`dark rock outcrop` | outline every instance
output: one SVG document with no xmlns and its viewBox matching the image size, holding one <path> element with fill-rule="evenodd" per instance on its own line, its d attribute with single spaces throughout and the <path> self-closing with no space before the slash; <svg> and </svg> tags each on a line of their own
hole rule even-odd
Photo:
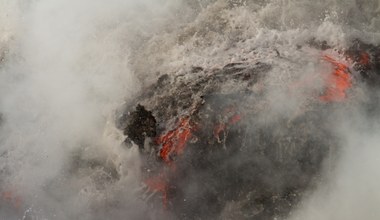
<svg viewBox="0 0 380 220">
<path fill-rule="evenodd" d="M 179 219 L 263 219 L 284 218 L 301 199 L 307 189 L 314 186 L 319 180 L 323 164 L 327 157 L 333 160 L 339 141 L 331 128 L 335 120 L 334 111 L 342 105 L 342 101 L 326 100 L 317 95 L 306 102 L 308 104 L 284 112 L 274 113 L 267 95 L 272 88 L 264 86 L 267 75 L 273 66 L 261 62 L 253 63 L 238 62 L 228 64 L 219 69 L 207 69 L 200 67 L 193 67 L 183 74 L 164 74 L 132 102 L 131 106 L 137 105 L 137 110 L 131 111 L 132 107 L 126 108 L 118 123 L 128 137 L 142 149 L 145 137 L 153 138 L 149 151 L 142 151 L 144 162 L 143 174 L 149 190 L 157 195 L 149 197 L 152 203 L 158 205 L 162 202 L 165 209 L 171 212 Z M 342 70 L 355 80 L 364 80 L 375 77 L 379 68 L 376 60 L 378 55 L 374 48 L 364 44 L 355 46 L 343 53 L 354 61 L 354 70 L 350 70 L 343 65 Z M 319 43 L 311 40 L 310 46 L 320 45 L 321 49 L 331 48 L 325 42 Z M 337 69 L 337 61 L 330 59 Z M 352 71 L 358 71 L 359 75 L 353 75 Z M 341 96 L 346 99 L 346 93 Z"/>
<path fill-rule="evenodd" d="M 164 186 L 160 188 L 161 196 L 167 199 L 167 209 L 180 219 L 202 219 L 219 218 L 227 207 L 235 209 L 235 218 L 246 219 L 252 218 L 271 219 L 276 216 L 285 216 L 301 197 L 304 190 L 310 186 L 310 182 L 318 175 L 323 161 L 333 143 L 333 137 L 324 129 L 326 121 L 319 113 L 325 106 L 321 103 L 314 103 L 311 111 L 306 111 L 292 118 L 280 117 L 274 122 L 265 122 L 266 101 L 262 91 L 253 91 L 253 87 L 264 79 L 271 66 L 263 63 L 250 64 L 244 63 L 231 63 L 218 70 L 205 70 L 193 67 L 187 75 L 164 75 L 142 95 L 136 99 L 137 107 L 135 111 L 125 110 L 122 124 L 127 124 L 123 132 L 142 149 L 145 137 L 156 137 L 152 144 L 152 153 L 146 152 L 145 175 L 147 179 L 163 176 L 159 181 Z M 179 126 L 182 118 L 190 118 L 191 126 L 191 139 L 187 142 L 183 153 L 174 149 L 180 140 L 172 136 L 186 129 Z M 162 158 L 164 147 L 171 158 L 168 166 Z M 161 143 L 157 140 L 166 135 L 171 138 L 169 142 Z M 173 171 L 172 166 L 177 167 Z"/>
<path fill-rule="evenodd" d="M 138 104 L 135 110 L 127 113 L 128 117 L 128 122 L 125 129 L 124 130 L 124 134 L 128 136 L 128 138 L 136 144 L 141 148 L 145 147 L 144 146 L 144 141 L 146 137 L 155 137 L 157 133 L 156 132 L 156 120 L 151 111 L 147 111 L 144 106 Z"/>
</svg>

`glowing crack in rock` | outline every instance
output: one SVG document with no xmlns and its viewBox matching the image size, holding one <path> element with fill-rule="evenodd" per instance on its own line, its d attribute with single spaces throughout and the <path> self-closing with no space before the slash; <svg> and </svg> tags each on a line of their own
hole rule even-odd
<svg viewBox="0 0 380 220">
<path fill-rule="evenodd" d="M 185 148 L 188 141 L 192 136 L 191 130 L 192 131 L 193 130 L 193 126 L 191 126 L 190 122 L 190 118 L 186 117 L 188 118 L 184 118 L 180 119 L 180 122 L 177 128 L 168 132 L 168 133 L 161 136 L 157 138 L 157 144 L 162 145 L 162 147 L 160 151 L 160 157 L 168 164 L 172 163 L 172 162 L 176 156 L 183 154 Z"/>
<path fill-rule="evenodd" d="M 327 88 L 326 89 L 323 95 L 319 97 L 321 101 L 326 102 L 340 102 L 345 100 L 347 95 L 346 94 L 347 90 L 352 87 L 352 83 L 350 75 L 348 66 L 327 55 L 323 56 L 323 58 L 326 61 L 334 65 L 334 72 L 329 75 L 326 79 Z"/>
<path fill-rule="evenodd" d="M 176 169 L 175 165 L 173 164 L 174 158 L 178 156 L 183 154 L 187 143 L 192 136 L 192 130 L 194 130 L 194 126 L 191 125 L 189 116 L 184 118 L 181 118 L 179 124 L 176 128 L 157 138 L 156 143 L 163 146 L 159 152 L 160 158 L 169 166 L 169 170 L 162 169 L 158 175 L 151 177 L 144 181 L 151 191 L 155 192 L 160 192 L 162 195 L 162 200 L 164 209 L 167 209 L 168 203 L 168 189 L 169 185 L 166 176 L 167 172 L 175 173 Z"/>
</svg>

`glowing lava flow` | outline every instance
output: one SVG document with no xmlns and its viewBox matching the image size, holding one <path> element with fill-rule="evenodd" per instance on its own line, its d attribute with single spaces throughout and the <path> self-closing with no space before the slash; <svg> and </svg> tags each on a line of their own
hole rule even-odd
<svg viewBox="0 0 380 220">
<path fill-rule="evenodd" d="M 176 156 L 183 154 L 186 144 L 191 137 L 192 137 L 192 133 L 190 132 L 194 129 L 193 128 L 190 124 L 190 118 L 181 118 L 180 123 L 177 128 L 173 130 L 168 132 L 167 134 L 160 136 L 157 140 L 157 144 L 163 145 L 160 151 L 160 157 L 168 164 L 169 164 L 173 161 Z"/>
<path fill-rule="evenodd" d="M 164 209 L 167 209 L 168 203 L 168 190 L 169 186 L 167 177 L 168 173 L 166 172 L 175 172 L 176 170 L 175 164 L 173 164 L 175 157 L 183 154 L 187 143 L 192 136 L 192 131 L 194 128 L 190 122 L 190 117 L 181 118 L 178 126 L 174 129 L 165 134 L 158 137 L 156 141 L 157 144 L 162 146 L 160 152 L 159 150 L 159 155 L 166 164 L 169 165 L 169 170 L 162 169 L 159 174 L 148 179 L 144 181 L 151 191 L 156 191 L 162 193 L 162 200 Z"/>
<path fill-rule="evenodd" d="M 327 87 L 323 95 L 319 97 L 321 101 L 328 102 L 339 102 L 345 100 L 346 96 L 346 92 L 352 85 L 351 79 L 348 66 L 342 63 L 341 63 L 329 56 L 325 55 L 323 59 L 334 65 L 335 69 L 333 73 L 327 77 L 326 81 Z"/>
</svg>

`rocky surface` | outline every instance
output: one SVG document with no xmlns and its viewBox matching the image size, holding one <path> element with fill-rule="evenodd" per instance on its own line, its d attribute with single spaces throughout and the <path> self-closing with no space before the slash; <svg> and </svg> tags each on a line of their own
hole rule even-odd
<svg viewBox="0 0 380 220">
<path fill-rule="evenodd" d="M 304 191 L 318 178 L 324 159 L 334 145 L 334 137 L 328 132 L 328 118 L 322 116 L 327 107 L 325 103 L 315 100 L 308 107 L 288 115 L 284 115 L 274 119 L 265 117 L 270 108 L 264 94 L 266 90 L 260 87 L 271 67 L 268 63 L 231 63 L 220 69 L 206 70 L 200 67 L 192 67 L 187 73 L 178 75 L 162 75 L 155 84 L 149 88 L 130 105 L 120 117 L 118 125 L 133 142 L 139 146 L 145 159 L 144 174 L 148 186 L 147 190 L 156 193 L 153 197 L 149 197 L 159 208 L 162 200 L 164 208 L 172 213 L 179 219 L 269 219 L 286 216 L 302 197 Z M 144 144 L 142 137 L 151 137 L 149 149 Z"/>
</svg>

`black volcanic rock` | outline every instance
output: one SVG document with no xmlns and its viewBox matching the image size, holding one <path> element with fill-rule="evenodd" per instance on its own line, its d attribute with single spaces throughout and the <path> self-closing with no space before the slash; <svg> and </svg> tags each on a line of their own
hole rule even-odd
<svg viewBox="0 0 380 220">
<path fill-rule="evenodd" d="M 145 147 L 144 146 L 144 141 L 146 137 L 155 137 L 156 135 L 156 120 L 151 111 L 147 111 L 144 106 L 138 104 L 135 110 L 131 112 L 128 112 L 127 123 L 126 127 L 124 130 L 124 134 L 128 136 L 128 138 L 141 148 Z"/>
<path fill-rule="evenodd" d="M 186 75 L 164 75 L 159 78 L 157 83 L 148 88 L 135 100 L 136 110 L 132 112 L 126 109 L 118 124 L 127 124 L 124 133 L 141 148 L 143 146 L 145 137 L 157 137 L 174 132 L 181 119 L 188 117 L 193 125 L 191 140 L 187 142 L 183 155 L 171 155 L 175 169 L 161 161 L 160 154 L 164 146 L 156 141 L 152 141 L 152 152 L 143 152 L 145 162 L 143 175 L 148 179 L 165 173 L 167 209 L 179 219 L 210 219 L 221 218 L 222 213 L 229 207 L 234 215 L 234 219 L 272 219 L 277 216 L 286 216 L 294 205 L 301 199 L 303 193 L 318 176 L 323 162 L 331 147 L 335 145 L 335 140 L 326 127 L 328 127 L 329 117 L 323 117 L 326 105 L 317 101 L 312 102 L 309 108 L 291 116 L 284 115 L 271 122 L 265 122 L 267 101 L 262 91 L 251 89 L 262 82 L 272 66 L 259 62 L 254 64 L 244 63 L 231 63 L 220 69 L 209 70 L 201 68 L 191 69 Z M 156 199 L 157 204 L 161 203 L 161 199 Z"/>
<path fill-rule="evenodd" d="M 293 207 L 297 205 L 306 190 L 319 182 L 323 164 L 327 157 L 333 161 L 337 154 L 339 142 L 332 128 L 336 119 L 335 110 L 345 107 L 345 102 L 324 101 L 316 94 L 303 95 L 308 100 L 298 107 L 274 113 L 267 95 L 276 87 L 265 86 L 267 75 L 273 66 L 262 62 L 250 63 L 242 61 L 230 63 L 218 69 L 209 69 L 201 67 L 193 67 L 181 73 L 164 74 L 159 77 L 156 83 L 145 89 L 143 93 L 132 102 L 131 106 L 137 105 L 136 110 L 131 112 L 129 106 L 116 124 L 123 125 L 127 124 L 123 130 L 133 142 L 142 147 L 146 137 L 154 138 L 148 151 L 141 151 L 143 161 L 143 176 L 148 180 L 152 179 L 161 187 L 150 189 L 157 196 L 148 196 L 153 204 L 159 207 L 164 197 L 164 207 L 178 219 L 258 219 L 262 220 L 286 217 Z M 346 70 L 354 82 L 367 82 L 372 86 L 377 86 L 379 67 L 379 46 L 369 45 L 354 40 L 353 46 L 341 54 L 354 63 Z M 331 48 L 327 43 L 310 40 L 309 46 L 322 50 Z M 378 110 L 369 103 L 363 103 L 363 107 L 374 114 Z M 276 50 L 278 60 L 282 58 Z"/>
</svg>

